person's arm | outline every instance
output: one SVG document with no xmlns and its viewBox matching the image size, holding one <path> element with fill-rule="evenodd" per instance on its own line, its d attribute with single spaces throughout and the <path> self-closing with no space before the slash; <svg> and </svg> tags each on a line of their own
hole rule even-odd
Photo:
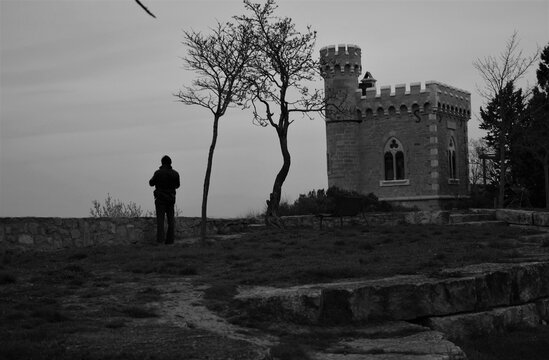
<svg viewBox="0 0 549 360">
<path fill-rule="evenodd" d="M 175 184 L 175 189 L 178 189 L 180 186 L 180 178 L 179 173 L 176 172 L 175 181 L 176 179 L 174 186 Z"/>
<path fill-rule="evenodd" d="M 149 181 L 149 185 L 151 186 L 155 186 L 157 181 L 157 172 L 155 172 L 153 176 Z"/>
</svg>

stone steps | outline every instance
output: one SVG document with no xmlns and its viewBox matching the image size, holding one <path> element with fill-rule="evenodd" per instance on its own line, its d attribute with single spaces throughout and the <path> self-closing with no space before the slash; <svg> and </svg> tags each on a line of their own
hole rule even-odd
<svg viewBox="0 0 549 360">
<path fill-rule="evenodd" d="M 349 323 L 391 320 L 412 320 L 420 318 L 436 317 L 485 311 L 500 307 L 528 304 L 537 300 L 549 297 L 549 261 L 515 264 L 481 264 L 443 271 L 436 277 L 429 277 L 420 275 L 398 276 L 382 279 L 299 286 L 288 288 L 260 288 L 242 289 L 235 298 L 249 314 L 268 320 L 279 320 L 305 324 L 316 324 Z"/>
<path fill-rule="evenodd" d="M 449 215 L 449 224 L 459 224 L 466 223 L 479 222 L 496 221 L 495 213 L 453 213 Z"/>
<path fill-rule="evenodd" d="M 298 286 L 289 288 L 274 288 L 260 287 L 241 289 L 235 299 L 247 315 L 274 324 L 286 324 L 293 323 L 295 328 L 313 328 L 317 332 L 338 327 L 353 327 L 358 330 L 349 335 L 347 330 L 342 332 L 344 336 L 332 337 L 325 347 L 308 354 L 312 360 L 389 360 L 393 359 L 418 360 L 466 359 L 465 354 L 451 341 L 527 326 L 535 326 L 549 323 L 549 262 L 538 261 L 518 264 L 481 264 L 445 270 L 435 276 L 397 276 L 384 279 Z M 329 339 L 324 333 L 320 338 Z"/>
<path fill-rule="evenodd" d="M 404 322 L 390 322 L 382 324 L 362 327 L 360 332 L 354 336 L 345 336 L 330 344 L 327 348 L 308 354 L 311 359 L 320 360 L 388 360 L 392 359 L 407 360 L 429 360 L 466 359 L 465 355 L 461 349 L 447 339 L 445 335 L 438 331 L 434 331 L 426 327 Z"/>
<path fill-rule="evenodd" d="M 465 225 L 478 226 L 491 225 L 504 226 L 508 226 L 507 222 L 495 220 L 489 220 L 487 221 L 478 221 L 464 222 L 454 223 L 451 225 Z"/>
</svg>

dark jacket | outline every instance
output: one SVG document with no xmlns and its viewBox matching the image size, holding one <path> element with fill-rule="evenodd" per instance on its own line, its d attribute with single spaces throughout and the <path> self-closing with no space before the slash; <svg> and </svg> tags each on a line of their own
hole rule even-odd
<svg viewBox="0 0 549 360">
<path fill-rule="evenodd" d="M 154 195 L 155 201 L 168 204 L 175 204 L 176 189 L 180 187 L 180 178 L 178 172 L 172 169 L 171 165 L 162 165 L 154 174 L 149 183 L 150 186 L 155 186 Z"/>
</svg>

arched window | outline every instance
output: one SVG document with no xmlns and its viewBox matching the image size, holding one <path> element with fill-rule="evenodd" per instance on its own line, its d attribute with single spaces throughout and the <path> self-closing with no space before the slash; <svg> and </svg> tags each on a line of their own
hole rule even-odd
<svg viewBox="0 0 549 360">
<path fill-rule="evenodd" d="M 402 145 L 397 139 L 393 137 L 388 140 L 385 146 L 384 153 L 384 163 L 385 179 L 386 181 L 397 180 L 401 180 L 405 178 L 405 164 L 404 153 Z"/>
<path fill-rule="evenodd" d="M 448 144 L 447 154 L 448 158 L 449 174 L 449 178 L 452 179 L 457 179 L 457 173 L 456 152 L 456 146 L 455 141 L 453 137 L 450 137 Z"/>
</svg>

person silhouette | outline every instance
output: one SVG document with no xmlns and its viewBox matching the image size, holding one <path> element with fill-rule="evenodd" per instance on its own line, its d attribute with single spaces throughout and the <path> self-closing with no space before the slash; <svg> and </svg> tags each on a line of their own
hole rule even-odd
<svg viewBox="0 0 549 360">
<path fill-rule="evenodd" d="M 159 169 L 155 171 L 154 175 L 149 181 L 149 185 L 155 187 L 154 194 L 157 223 L 157 243 L 173 244 L 175 231 L 175 212 L 174 208 L 176 200 L 176 191 L 180 186 L 180 178 L 179 173 L 172 168 L 171 164 L 172 162 L 170 157 L 166 155 L 161 158 L 161 165 Z M 165 235 L 164 231 L 164 218 L 167 217 L 167 231 Z"/>
</svg>

